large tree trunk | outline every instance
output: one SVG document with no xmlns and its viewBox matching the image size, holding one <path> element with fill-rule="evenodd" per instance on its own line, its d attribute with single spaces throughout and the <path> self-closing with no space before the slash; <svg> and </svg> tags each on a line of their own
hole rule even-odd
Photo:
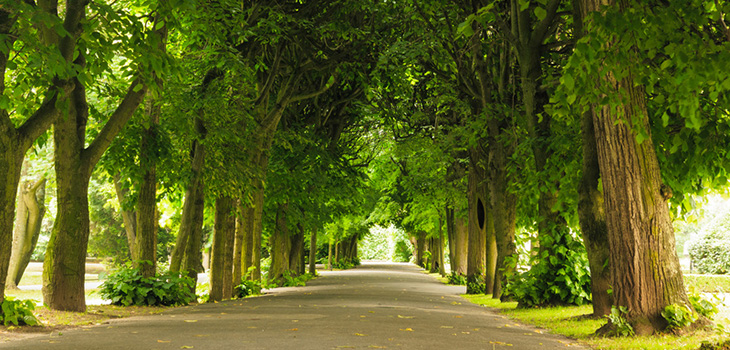
<svg viewBox="0 0 730 350">
<path fill-rule="evenodd" d="M 592 113 L 583 113 L 581 120 L 582 158 L 582 176 L 579 188 L 578 214 L 582 236 L 587 252 L 591 274 L 593 315 L 597 318 L 610 314 L 613 301 L 608 291 L 611 289 L 610 272 L 608 265 L 610 254 L 607 233 L 603 194 L 599 189 L 600 173 Z M 574 28 L 576 40 L 583 35 L 583 12 L 581 8 L 582 4 L 581 0 L 573 0 Z"/>
<path fill-rule="evenodd" d="M 480 150 L 473 148 L 470 151 L 470 163 L 468 177 L 468 204 L 469 208 L 468 229 L 467 285 L 467 294 L 482 293 L 485 282 L 485 276 L 490 273 L 487 271 L 486 232 L 488 217 L 484 186 L 485 186 L 485 172 L 480 163 L 482 159 L 479 155 Z M 491 272 L 492 277 L 494 271 Z"/>
<path fill-rule="evenodd" d="M 426 237 L 426 233 L 422 231 L 418 231 L 413 238 L 416 242 L 412 242 L 414 246 L 414 250 L 415 264 L 421 267 L 426 267 L 425 254 L 426 249 L 427 251 Z"/>
<path fill-rule="evenodd" d="M 618 82 L 610 73 L 603 76 L 611 86 L 622 92 L 623 104 L 615 107 L 606 106 L 594 109 L 593 118 L 596 142 L 604 195 L 609 246 L 614 305 L 628 308 L 626 319 L 633 327 L 637 335 L 647 335 L 665 328 L 666 322 L 661 315 L 662 309 L 671 304 L 689 305 L 675 248 L 674 233 L 665 196 L 669 192 L 662 182 L 659 166 L 651 136 L 640 143 L 636 141 L 636 132 L 625 121 L 631 121 L 646 134 L 651 135 L 646 105 L 646 95 L 643 87 L 635 85 L 635 81 L 630 71 L 628 75 Z M 584 14 L 601 10 L 606 1 L 584 0 Z M 625 10 L 625 4 L 620 2 L 621 10 Z M 615 1 L 608 1 L 612 5 L 616 5 Z"/>
<path fill-rule="evenodd" d="M 90 163 L 82 156 L 85 145 L 85 128 L 88 115 L 88 106 L 86 100 L 85 88 L 77 80 L 76 87 L 69 100 L 68 116 L 57 120 L 54 127 L 55 159 L 58 212 L 45 256 L 43 278 L 43 289 L 44 303 L 53 309 L 60 310 L 84 312 L 86 308 L 84 290 L 85 263 L 89 233 L 88 186 L 91 173 Z"/>
<path fill-rule="evenodd" d="M 13 234 L 13 244 L 10 262 L 8 271 L 6 288 L 11 289 L 15 289 L 19 283 L 28 264 L 35 248 L 40 234 L 42 221 L 45 213 L 45 191 L 46 179 L 43 175 L 39 180 L 33 181 L 26 181 L 21 188 L 20 197 L 18 201 L 18 206 L 15 230 Z"/>
<path fill-rule="evenodd" d="M 310 234 L 310 238 L 309 261 L 309 272 L 312 276 L 316 275 L 316 266 L 317 244 L 317 228 L 318 227 L 314 226 Z"/>
<path fill-rule="evenodd" d="M 285 271 L 289 270 L 290 264 L 290 260 L 291 240 L 287 224 L 287 220 L 286 216 L 288 208 L 288 204 L 279 204 L 277 211 L 275 228 L 270 237 L 270 248 L 271 264 L 269 271 L 268 279 L 277 283 L 282 283 Z"/>
<path fill-rule="evenodd" d="M 242 232 L 241 237 L 241 272 L 246 279 L 253 280 L 253 275 L 250 271 L 253 264 L 253 246 L 254 240 L 253 236 L 254 232 L 253 225 L 253 213 L 254 209 L 253 206 L 242 207 L 242 217 L 241 228 Z"/>
<path fill-rule="evenodd" d="M 235 217 L 232 212 L 234 208 L 234 201 L 229 197 L 219 197 L 216 202 L 215 224 L 215 228 L 211 253 L 210 284 L 210 301 L 220 301 L 226 299 L 230 299 L 232 295 L 232 263 L 233 235 Z"/>
</svg>

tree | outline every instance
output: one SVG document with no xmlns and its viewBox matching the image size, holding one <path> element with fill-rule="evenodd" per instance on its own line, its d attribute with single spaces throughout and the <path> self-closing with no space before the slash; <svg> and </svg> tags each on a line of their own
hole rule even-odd
<svg viewBox="0 0 730 350">
<path fill-rule="evenodd" d="M 0 89 L 3 93 L 3 103 L 0 109 L 0 185 L 0 302 L 4 301 L 4 291 L 12 243 L 12 229 L 14 218 L 14 208 L 23 160 L 26 152 L 35 140 L 49 128 L 59 114 L 57 106 L 74 89 L 64 65 L 69 65 L 73 61 L 76 48 L 76 38 L 87 2 L 83 0 L 78 1 L 70 0 L 65 7 L 65 16 L 63 20 L 58 16 L 58 10 L 45 1 L 38 4 L 25 2 L 10 4 L 0 9 L 0 32 L 3 38 L 0 57 L 0 72 L 3 76 Z M 60 63 L 52 68 L 53 73 L 45 77 L 45 96 L 42 103 L 31 112 L 26 110 L 28 117 L 17 126 L 11 118 L 12 104 L 6 99 L 7 87 L 26 89 L 29 85 L 8 86 L 6 80 L 8 69 L 19 67 L 18 63 L 11 59 L 11 53 L 16 52 L 15 42 L 27 42 L 31 48 L 49 47 L 37 51 L 50 55 L 44 58 Z M 30 19 L 33 13 L 47 14 L 48 20 L 41 23 L 33 23 Z M 17 80 L 21 83 L 25 83 L 22 78 Z M 21 92 L 19 97 L 26 93 Z M 35 57 L 39 61 L 43 60 Z"/>
<path fill-rule="evenodd" d="M 74 89 L 64 100 L 63 116 L 54 121 L 55 164 L 57 183 L 58 212 L 47 250 L 44 266 L 44 302 L 52 309 L 84 312 L 86 308 L 84 293 L 85 263 L 89 232 L 88 187 L 92 171 L 116 135 L 130 118 L 147 93 L 148 85 L 144 79 L 138 77 L 129 82 L 127 91 L 95 138 L 87 144 L 87 128 L 90 112 L 87 90 L 88 84 L 83 75 L 71 78 Z M 133 48 L 114 48 L 143 62 L 136 66 L 127 68 L 132 75 L 141 76 L 136 70 L 152 72 L 152 67 L 160 65 L 159 55 L 154 55 L 155 50 L 147 50 L 141 46 Z M 140 28 L 145 28 L 133 14 L 125 18 L 131 22 L 124 22 L 112 7 L 101 6 L 95 9 L 100 15 L 92 24 L 101 31 L 100 40 L 108 40 L 103 35 L 109 35 L 113 41 L 116 33 L 104 31 L 105 27 L 101 26 L 101 18 L 127 23 L 138 23 Z M 79 53 L 74 62 L 81 69 L 93 69 L 99 63 L 87 53 Z M 160 38 L 153 30 L 146 33 L 132 31 L 131 36 L 147 39 L 147 47 L 157 48 Z M 84 17 L 84 4 L 80 4 L 80 18 Z M 91 28 L 84 28 L 73 31 L 81 33 Z M 97 43 L 86 41 L 86 45 L 92 46 Z"/>
</svg>

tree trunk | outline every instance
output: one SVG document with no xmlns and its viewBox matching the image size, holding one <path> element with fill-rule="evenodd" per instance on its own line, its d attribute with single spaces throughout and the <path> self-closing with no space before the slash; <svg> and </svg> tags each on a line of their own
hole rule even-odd
<svg viewBox="0 0 730 350">
<path fill-rule="evenodd" d="M 611 288 L 610 273 L 608 262 L 610 258 L 605 215 L 603 193 L 599 190 L 600 172 L 596 144 L 592 113 L 583 113 L 581 120 L 582 158 L 582 176 L 579 188 L 578 214 L 582 236 L 587 252 L 591 274 L 593 315 L 597 318 L 609 315 L 613 304 L 613 300 L 608 292 Z M 576 40 L 583 36 L 583 13 L 580 0 L 573 0 L 574 28 Z"/>
<path fill-rule="evenodd" d="M 426 233 L 422 231 L 418 231 L 416 234 L 414 247 L 415 247 L 415 264 L 421 267 L 425 267 L 426 265 L 425 253 L 427 249 L 426 238 Z"/>
<path fill-rule="evenodd" d="M 479 150 L 473 147 L 470 151 L 470 163 L 468 177 L 468 203 L 469 207 L 468 230 L 467 281 L 467 294 L 471 294 L 482 293 L 485 282 L 487 263 L 486 249 L 487 245 L 486 241 L 487 213 L 487 205 L 484 196 L 487 193 L 484 190 L 485 172 L 480 163 L 482 159 L 479 155 Z"/>
<path fill-rule="evenodd" d="M 297 233 L 291 236 L 289 263 L 289 270 L 297 275 L 302 275 L 302 269 L 303 265 L 301 264 L 304 250 L 304 234 L 302 225 L 298 223 L 297 228 Z"/>
<path fill-rule="evenodd" d="M 202 171 L 204 164 L 205 153 L 203 145 L 197 141 L 194 141 L 192 149 L 193 156 L 191 165 L 192 177 L 186 191 L 183 205 L 180 225 L 175 246 L 172 251 L 171 258 L 170 271 L 178 272 L 184 270 L 186 252 L 191 243 L 194 233 L 196 224 L 195 219 L 196 204 L 198 193 L 203 191 L 201 189 L 203 181 L 202 176 Z"/>
<path fill-rule="evenodd" d="M 271 264 L 269 271 L 268 279 L 278 284 L 282 283 L 284 273 L 290 268 L 290 260 L 291 240 L 287 223 L 286 215 L 288 208 L 288 204 L 284 203 L 278 205 L 276 217 L 276 223 L 275 228 L 270 237 L 270 248 Z"/>
<path fill-rule="evenodd" d="M 244 208 L 240 203 L 239 199 L 235 205 L 237 214 L 235 220 L 234 245 L 232 263 L 233 267 L 232 276 L 232 282 L 234 287 L 241 283 L 243 276 L 243 252 L 244 248 L 243 245 L 244 235 L 245 237 L 244 229 L 243 214 Z"/>
<path fill-rule="evenodd" d="M 243 277 L 249 280 L 253 280 L 251 268 L 253 266 L 253 241 L 254 243 L 253 234 L 253 212 L 254 210 L 252 206 L 247 206 L 242 209 L 242 222 L 241 226 L 243 231 L 242 235 L 241 246 L 242 253 L 241 254 L 241 270 Z"/>
<path fill-rule="evenodd" d="M 637 335 L 647 335 L 664 329 L 667 325 L 660 312 L 667 306 L 672 304 L 689 305 L 678 258 L 676 254 L 673 228 L 665 196 L 668 192 L 661 179 L 660 170 L 651 136 L 640 143 L 636 141 L 636 132 L 624 120 L 632 121 L 637 127 L 650 136 L 649 121 L 646 106 L 646 95 L 643 87 L 636 85 L 631 72 L 627 76 L 618 82 L 610 73 L 603 75 L 609 85 L 622 92 L 623 104 L 614 107 L 606 106 L 594 109 L 593 117 L 597 150 L 605 202 L 606 222 L 610 252 L 610 268 L 612 279 L 614 305 L 628 308 L 627 320 L 633 327 Z M 584 14 L 601 9 L 605 1 L 585 0 Z M 625 10 L 625 4 L 620 2 L 621 10 Z"/>
<path fill-rule="evenodd" d="M 497 275 L 498 248 L 496 238 L 494 222 L 493 211 L 489 202 L 489 197 L 487 201 L 489 208 L 487 212 L 486 235 L 486 255 L 485 286 L 485 294 L 487 294 L 493 290 Z"/>
<path fill-rule="evenodd" d="M 143 176 L 140 182 L 139 191 L 137 200 L 136 227 L 134 244 L 132 256 L 135 264 L 141 271 L 142 275 L 146 277 L 153 277 L 156 272 L 156 251 L 158 228 L 157 201 L 157 160 L 152 154 L 156 153 L 153 148 L 157 145 L 159 122 L 161 111 L 156 101 L 150 100 L 146 107 L 150 123 L 142 136 L 140 156 L 140 166 L 143 172 Z"/>
<path fill-rule="evenodd" d="M 232 295 L 232 265 L 233 233 L 235 216 L 232 213 L 234 206 L 234 201 L 229 197 L 219 197 L 216 202 L 215 225 L 215 229 L 211 251 L 210 286 L 210 301 L 220 301 L 226 299 L 230 299 Z"/>
<path fill-rule="evenodd" d="M 38 181 L 28 181 L 23 184 L 18 202 L 18 207 L 12 252 L 8 272 L 6 288 L 11 289 L 15 289 L 19 283 L 29 262 L 38 240 L 40 234 L 42 221 L 45 213 L 45 193 L 46 179 L 43 175 Z"/>
<path fill-rule="evenodd" d="M 454 208 L 447 211 L 447 226 L 448 224 L 448 220 L 452 220 L 453 240 L 449 243 L 453 258 L 451 258 L 451 272 L 457 274 L 465 276 L 467 273 L 468 239 L 468 225 L 465 219 L 459 216 Z"/>
<path fill-rule="evenodd" d="M 136 228 L 137 222 L 136 213 L 130 210 L 126 210 L 126 201 L 129 194 L 129 189 L 123 187 L 120 174 L 117 172 L 113 177 L 113 182 L 117 199 L 119 203 L 125 232 L 127 237 L 127 241 L 132 261 L 138 260 L 136 256 L 136 250 L 135 246 L 136 242 Z"/>
<path fill-rule="evenodd" d="M 317 228 L 315 225 L 312 229 L 310 238 L 309 261 L 309 272 L 312 276 L 316 275 L 316 266 L 317 244 Z"/>
</svg>

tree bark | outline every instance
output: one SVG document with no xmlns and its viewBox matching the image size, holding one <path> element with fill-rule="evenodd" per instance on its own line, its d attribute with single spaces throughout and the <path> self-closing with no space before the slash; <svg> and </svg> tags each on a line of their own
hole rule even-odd
<svg viewBox="0 0 730 350">
<path fill-rule="evenodd" d="M 458 215 L 455 209 L 450 209 L 447 211 L 447 226 L 453 225 L 453 240 L 449 243 L 451 251 L 453 255 L 451 259 L 451 272 L 457 274 L 465 276 L 467 273 L 468 239 L 468 228 L 466 220 Z M 448 223 L 451 219 L 451 224 Z"/>
<path fill-rule="evenodd" d="M 582 175 L 579 190 L 578 213 L 582 237 L 586 248 L 591 277 L 593 316 L 598 318 L 610 314 L 613 303 L 612 297 L 608 292 L 611 288 L 610 271 L 608 264 L 610 257 L 605 214 L 603 193 L 599 190 L 600 172 L 592 113 L 584 113 L 581 118 L 582 160 Z M 573 0 L 574 28 L 576 40 L 583 36 L 583 13 L 580 0 Z"/>
<path fill-rule="evenodd" d="M 486 232 L 488 215 L 484 188 L 486 179 L 484 170 L 481 165 L 482 157 L 479 155 L 480 151 L 476 148 L 472 147 L 469 153 L 470 163 L 468 177 L 468 204 L 469 208 L 468 231 L 467 282 L 467 294 L 482 293 L 485 282 L 485 276 L 490 273 L 487 271 Z"/>
<path fill-rule="evenodd" d="M 233 234 L 235 217 L 232 213 L 234 206 L 234 201 L 229 197 L 219 197 L 216 202 L 215 225 L 215 229 L 211 254 L 210 283 L 210 301 L 219 301 L 232 298 L 232 268 L 231 264 L 233 257 Z"/>
<path fill-rule="evenodd" d="M 16 289 L 29 262 L 38 240 L 40 234 L 42 221 L 46 210 L 45 205 L 45 193 L 46 179 L 43 175 L 41 178 L 35 181 L 27 181 L 23 184 L 18 202 L 18 207 L 13 244 L 7 279 L 6 286 L 7 289 Z"/>
<path fill-rule="evenodd" d="M 278 204 L 276 219 L 276 223 L 275 228 L 270 238 L 270 248 L 271 264 L 269 271 L 268 279 L 277 283 L 282 283 L 284 274 L 290 267 L 290 260 L 291 242 L 286 215 L 288 208 L 288 203 Z"/>
<path fill-rule="evenodd" d="M 317 228 L 316 226 L 312 229 L 310 238 L 309 261 L 309 272 L 312 276 L 316 275 L 316 266 L 317 244 Z"/>
<path fill-rule="evenodd" d="M 302 260 L 304 253 L 304 234 L 302 225 L 298 223 L 297 228 L 297 232 L 291 236 L 289 259 L 290 264 L 288 269 L 298 276 L 303 274 L 302 269 L 303 267 Z"/>
<path fill-rule="evenodd" d="M 183 205 L 180 226 L 175 245 L 172 252 L 171 257 L 170 271 L 178 272 L 184 270 L 184 261 L 188 248 L 191 244 L 197 222 L 195 222 L 195 214 L 197 197 L 199 192 L 202 192 L 201 188 L 203 183 L 202 174 L 202 170 L 204 166 L 205 151 L 203 145 L 197 141 L 194 141 L 192 149 L 193 156 L 191 165 L 192 177 L 187 187 Z"/>
<path fill-rule="evenodd" d="M 627 320 L 633 327 L 637 335 L 647 335 L 664 329 L 667 325 L 660 312 L 667 306 L 672 304 L 689 305 L 678 258 L 676 254 L 673 228 L 667 204 L 663 195 L 665 188 L 661 179 L 660 169 L 651 137 L 640 143 L 636 141 L 636 131 L 624 121 L 629 120 L 650 136 L 649 121 L 646 106 L 646 94 L 642 86 L 636 85 L 631 72 L 621 80 L 615 79 L 611 73 L 604 74 L 603 78 L 624 96 L 623 105 L 596 107 L 593 111 L 596 143 L 605 200 L 606 220 L 610 253 L 610 267 L 613 291 L 614 305 L 628 308 Z M 584 13 L 601 10 L 604 4 L 616 5 L 615 1 L 584 0 Z M 626 10 L 627 4 L 618 2 L 622 11 Z M 611 43 L 605 43 L 610 49 Z"/>
</svg>

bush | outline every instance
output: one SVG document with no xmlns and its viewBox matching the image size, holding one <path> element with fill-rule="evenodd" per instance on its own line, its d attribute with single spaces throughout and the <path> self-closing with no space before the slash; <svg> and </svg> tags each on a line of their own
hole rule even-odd
<svg viewBox="0 0 730 350">
<path fill-rule="evenodd" d="M 718 313 L 719 311 L 717 304 L 713 302 L 703 298 L 700 294 L 689 294 L 689 300 L 693 309 L 700 315 L 711 319 L 714 315 Z M 715 298 L 719 298 L 716 295 Z"/>
<path fill-rule="evenodd" d="M 668 322 L 667 329 L 670 330 L 685 328 L 695 322 L 698 318 L 697 314 L 689 307 L 684 305 L 676 304 L 672 304 L 665 307 L 661 314 L 663 318 Z"/>
<path fill-rule="evenodd" d="M 257 295 L 261 294 L 262 289 L 263 289 L 261 281 L 255 281 L 243 279 L 241 283 L 234 288 L 234 297 L 239 298 L 243 298 L 248 296 Z"/>
<path fill-rule="evenodd" d="M 725 229 L 724 223 L 730 216 L 722 218 L 721 222 L 711 225 L 689 244 L 689 253 L 694 267 L 699 273 L 712 274 L 727 274 L 730 269 L 730 250 L 726 247 L 730 246 L 730 234 Z"/>
<path fill-rule="evenodd" d="M 545 250 L 533 257 L 534 260 L 530 269 L 522 274 L 517 274 L 511 277 L 506 288 L 507 294 L 515 299 L 521 307 L 545 306 L 550 305 L 582 305 L 591 301 L 591 280 L 588 268 L 588 262 L 583 244 L 568 232 L 558 232 L 556 236 L 551 251 Z"/>
<path fill-rule="evenodd" d="M 411 243 L 405 240 L 397 240 L 395 247 L 395 252 L 394 261 L 399 262 L 409 262 L 411 258 L 413 253 Z"/>
<path fill-rule="evenodd" d="M 467 281 L 465 276 L 457 273 L 452 272 L 448 275 L 447 276 L 447 283 L 451 285 L 466 285 Z"/>
<path fill-rule="evenodd" d="M 127 266 L 116 270 L 110 274 L 102 285 L 99 294 L 105 299 L 111 300 L 112 304 L 127 306 L 134 305 L 165 306 L 186 305 L 196 299 L 193 289 L 193 279 L 182 273 L 168 272 L 148 278 L 142 276 L 139 269 Z"/>
<path fill-rule="evenodd" d="M 29 300 L 16 300 L 11 297 L 5 297 L 4 301 L 2 302 L 0 315 L 2 319 L 4 326 L 8 326 L 12 324 L 16 326 L 25 325 L 34 326 L 40 324 L 37 318 L 34 316 L 32 311 L 35 309 L 35 305 L 33 301 Z"/>
</svg>

